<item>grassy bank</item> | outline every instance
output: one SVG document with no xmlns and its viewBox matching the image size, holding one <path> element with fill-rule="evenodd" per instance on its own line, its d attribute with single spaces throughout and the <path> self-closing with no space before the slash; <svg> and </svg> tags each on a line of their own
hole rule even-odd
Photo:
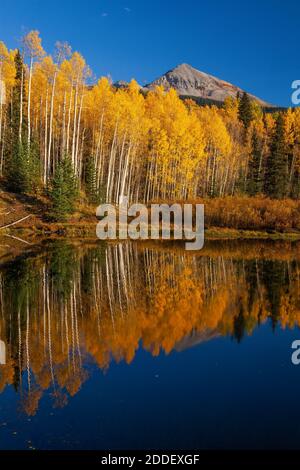
<svg viewBox="0 0 300 470">
<path fill-rule="evenodd" d="M 300 200 L 285 199 L 281 200 L 259 197 L 235 197 L 216 198 L 192 201 L 195 203 L 203 203 L 205 206 L 205 224 L 207 228 L 217 227 L 256 232 L 277 232 L 281 233 L 288 232 L 300 232 Z"/>
<path fill-rule="evenodd" d="M 282 200 L 272 200 L 267 198 L 251 197 L 226 197 L 224 198 L 200 199 L 189 201 L 194 204 L 202 202 L 205 206 L 205 219 L 206 239 L 271 239 L 296 240 L 300 239 L 300 201 L 288 199 Z M 95 232 L 97 221 L 95 214 L 95 207 L 86 204 L 83 200 L 78 204 L 75 212 L 64 222 L 51 221 L 48 216 L 49 208 L 49 201 L 43 196 L 22 196 L 7 192 L 2 189 L 0 193 L 0 237 L 10 235 L 19 237 L 40 238 L 57 237 L 80 238 L 96 238 Z M 167 203 L 172 204 L 172 200 Z"/>
</svg>

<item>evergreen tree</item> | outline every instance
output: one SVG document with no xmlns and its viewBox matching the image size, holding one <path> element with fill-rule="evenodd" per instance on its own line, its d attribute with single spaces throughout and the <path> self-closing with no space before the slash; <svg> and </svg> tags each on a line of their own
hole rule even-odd
<svg viewBox="0 0 300 470">
<path fill-rule="evenodd" d="M 8 188 L 12 191 L 19 193 L 27 193 L 36 190 L 39 184 L 39 152 L 36 144 L 33 140 L 30 151 L 28 151 L 27 144 L 17 139 L 14 143 L 11 155 L 7 164 L 6 175 Z"/>
<path fill-rule="evenodd" d="M 22 141 L 24 126 L 20 128 L 20 119 L 22 111 L 21 101 L 23 101 L 25 94 L 25 86 L 24 81 L 25 71 L 22 57 L 18 49 L 14 58 L 15 66 L 15 82 L 12 90 L 11 103 L 7 108 L 7 122 L 9 123 L 10 131 L 6 134 L 5 157 L 6 166 L 4 170 L 9 188 L 18 192 L 19 188 L 21 189 L 22 171 L 23 173 L 25 159 L 24 150 L 22 145 Z"/>
<path fill-rule="evenodd" d="M 245 91 L 242 96 L 241 98 L 239 95 L 238 101 L 239 99 L 239 104 L 238 108 L 239 116 L 240 121 L 243 123 L 245 129 L 249 129 L 248 128 L 253 118 L 252 108 L 251 101 L 247 93 Z"/>
<path fill-rule="evenodd" d="M 28 186 L 30 191 L 36 191 L 38 187 L 39 187 L 41 183 L 40 174 L 41 167 L 40 166 L 40 159 L 39 157 L 40 153 L 39 146 L 36 139 L 32 137 L 31 142 L 30 151 L 27 150 L 27 176 Z"/>
<path fill-rule="evenodd" d="M 10 157 L 7 168 L 7 182 L 9 190 L 19 193 L 23 193 L 29 191 L 28 176 L 27 157 L 27 153 L 25 147 L 22 143 L 17 140 L 14 144 Z"/>
<path fill-rule="evenodd" d="M 8 132 L 6 137 L 5 168 L 4 170 L 8 187 L 12 191 L 20 193 L 25 193 L 36 189 L 39 182 L 40 165 L 39 148 L 37 143 L 37 139 L 32 139 L 30 151 L 28 150 L 27 135 L 27 124 L 23 110 L 26 103 L 25 70 L 23 59 L 18 49 L 15 55 L 14 61 L 15 63 L 15 81 L 11 97 L 11 104 L 7 108 L 7 121 L 9 122 L 10 132 Z"/>
<path fill-rule="evenodd" d="M 75 203 L 78 197 L 78 186 L 72 163 L 69 157 L 65 156 L 59 163 L 56 170 L 49 193 L 50 198 L 52 203 L 52 207 L 50 213 L 51 218 L 58 220 L 63 220 L 75 210 Z"/>
<path fill-rule="evenodd" d="M 265 182 L 265 193 L 272 198 L 283 198 L 287 196 L 288 178 L 288 164 L 285 143 L 285 137 L 284 118 L 282 114 L 279 114 L 276 121 L 276 126 L 270 147 L 270 151 L 267 162 Z"/>
<path fill-rule="evenodd" d="M 90 203 L 95 204 L 99 203 L 100 201 L 100 194 L 99 190 L 97 186 L 97 182 L 96 169 L 92 158 L 88 158 L 86 165 L 85 172 L 85 188 L 86 194 Z"/>
<path fill-rule="evenodd" d="M 247 183 L 247 193 L 252 196 L 259 194 L 262 190 L 262 180 L 261 169 L 262 163 L 261 165 L 262 159 L 262 146 L 256 131 L 254 130 L 252 137 L 251 147 L 252 145 L 251 156 L 249 162 L 248 170 Z"/>
</svg>

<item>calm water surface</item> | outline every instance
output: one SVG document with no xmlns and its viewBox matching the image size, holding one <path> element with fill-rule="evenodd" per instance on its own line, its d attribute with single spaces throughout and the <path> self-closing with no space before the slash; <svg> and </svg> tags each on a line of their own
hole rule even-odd
<svg viewBox="0 0 300 470">
<path fill-rule="evenodd" d="M 291 341 L 300 338 L 300 245 L 283 242 L 207 242 L 205 248 L 198 253 L 185 252 L 180 246 L 159 244 L 155 245 L 124 244 L 111 245 L 79 243 L 75 245 L 60 241 L 51 243 L 0 267 L 0 449 L 150 449 L 275 448 L 300 448 L 300 368 L 291 364 Z"/>
</svg>

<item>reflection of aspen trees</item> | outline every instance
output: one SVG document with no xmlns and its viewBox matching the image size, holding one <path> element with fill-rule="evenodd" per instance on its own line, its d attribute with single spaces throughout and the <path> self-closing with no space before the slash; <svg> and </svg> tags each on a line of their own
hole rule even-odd
<svg viewBox="0 0 300 470">
<path fill-rule="evenodd" d="M 55 389 L 55 383 L 53 367 L 52 350 L 52 340 L 51 319 L 51 312 L 49 298 L 49 280 L 48 273 L 46 273 L 45 283 L 46 301 L 46 314 L 48 321 L 48 344 L 49 362 L 52 381 L 52 384 Z"/>
<path fill-rule="evenodd" d="M 106 253 L 106 274 L 107 288 L 109 304 L 110 309 L 111 319 L 113 327 L 114 329 L 114 320 L 113 301 L 113 295 L 112 274 L 110 261 L 111 259 L 110 252 L 111 254 L 110 247 L 108 247 Z"/>
<path fill-rule="evenodd" d="M 75 338 L 74 319 L 74 312 L 72 298 L 72 293 L 70 293 L 71 298 L 70 299 L 70 305 L 71 323 L 71 339 L 72 347 L 71 345 L 72 351 L 72 360 L 73 370 L 75 373 Z"/>
<path fill-rule="evenodd" d="M 78 354 L 79 362 L 81 366 L 81 356 L 79 340 L 78 318 L 77 298 L 78 298 L 76 294 L 76 282 L 75 280 L 73 287 L 73 295 L 74 309 L 75 325 L 76 343 L 76 347 Z"/>
<path fill-rule="evenodd" d="M 97 264 L 95 259 L 93 259 L 92 264 L 92 269 L 93 289 L 94 303 L 96 310 L 97 324 L 97 328 L 99 339 L 101 336 L 101 305 L 102 283 L 102 272 L 101 268 L 102 267 Z"/>
<path fill-rule="evenodd" d="M 5 344 L 3 340 L 0 340 L 0 365 L 2 365 L 6 364 L 6 348 Z"/>
<path fill-rule="evenodd" d="M 43 268 L 43 333 L 44 351 L 44 355 L 46 358 L 46 267 L 44 263 Z"/>
<path fill-rule="evenodd" d="M 153 354 L 168 353 L 179 344 L 187 345 L 192 341 L 212 338 L 216 335 L 229 335 L 239 341 L 256 328 L 257 323 L 273 318 L 283 327 L 292 327 L 300 324 L 300 304 L 299 261 L 286 259 L 277 262 L 260 259 L 257 254 L 250 259 L 244 259 L 225 250 L 215 253 L 189 255 L 175 248 L 156 249 L 149 245 L 145 248 L 136 243 L 113 244 L 75 247 L 56 242 L 48 254 L 14 262 L 2 268 L 0 279 L 0 324 L 1 338 L 6 344 L 6 368 L 0 377 L 0 389 L 11 383 L 23 390 L 23 405 L 28 413 L 35 413 L 40 398 L 45 390 L 50 390 L 56 407 L 67 403 L 65 396 L 77 393 L 86 378 L 85 363 L 87 356 L 105 370 L 112 360 L 131 363 L 140 345 Z M 276 318 L 274 314 L 275 304 L 271 299 L 276 299 Z"/>
<path fill-rule="evenodd" d="M 22 338 L 21 325 L 20 314 L 20 310 L 18 307 L 18 316 L 17 314 L 18 322 L 18 358 L 19 374 L 20 388 L 22 393 Z"/>
<path fill-rule="evenodd" d="M 68 322 L 68 317 L 67 306 L 65 303 L 64 308 L 65 326 L 66 341 L 67 349 L 67 358 L 68 368 L 70 371 L 70 346 L 69 339 Z"/>
<path fill-rule="evenodd" d="M 28 297 L 28 293 L 27 291 L 26 300 L 26 359 L 27 371 L 28 389 L 30 393 L 31 382 L 30 371 L 30 364 L 29 345 L 29 306 Z"/>
<path fill-rule="evenodd" d="M 120 244 L 118 246 L 118 251 L 120 262 L 120 269 L 121 283 L 124 291 L 126 302 L 127 306 L 129 302 L 129 296 L 127 284 L 127 277 L 125 269 L 124 258 L 124 251 L 123 246 L 124 245 Z"/>
<path fill-rule="evenodd" d="M 1 319 L 3 322 L 4 313 L 3 296 L 3 277 L 1 272 L 0 274 L 0 307 Z"/>
<path fill-rule="evenodd" d="M 4 316 L 3 295 L 3 280 L 2 273 L 0 273 L 0 324 L 0 365 L 2 365 L 6 364 L 6 347 L 5 343 L 1 338 L 2 336 L 4 339 Z M 1 86 L 1 80 L 0 82 L 0 86 Z M 0 87 L 0 92 L 1 92 L 1 88 Z M 0 105 L 1 107 L 1 103 L 0 101 Z M 1 122 L 0 120 L 0 124 L 1 126 Z"/>
</svg>

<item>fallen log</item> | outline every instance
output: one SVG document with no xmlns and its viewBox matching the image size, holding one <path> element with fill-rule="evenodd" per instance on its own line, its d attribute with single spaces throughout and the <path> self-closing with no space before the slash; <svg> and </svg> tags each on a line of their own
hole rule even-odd
<svg viewBox="0 0 300 470">
<path fill-rule="evenodd" d="M 4 236 L 17 240 L 26 244 L 31 245 L 31 243 L 23 239 L 13 235 L 9 234 L 5 234 Z"/>
<path fill-rule="evenodd" d="M 31 214 L 28 215 L 9 224 L 5 225 L 1 227 L 0 226 L 0 230 L 3 229 L 7 228 L 23 221 L 33 215 Z"/>
</svg>

